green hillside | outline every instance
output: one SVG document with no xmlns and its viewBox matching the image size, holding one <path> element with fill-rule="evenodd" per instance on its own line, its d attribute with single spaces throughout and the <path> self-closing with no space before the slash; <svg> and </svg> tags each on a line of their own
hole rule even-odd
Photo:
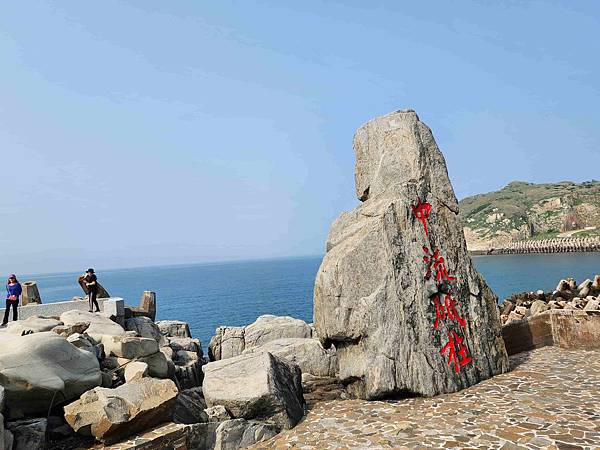
<svg viewBox="0 0 600 450">
<path fill-rule="evenodd" d="M 579 184 L 567 181 L 549 184 L 537 184 L 515 181 L 498 191 L 473 196 L 460 200 L 460 215 L 462 219 L 469 248 L 473 250 L 481 250 L 502 245 L 509 242 L 519 240 L 574 236 L 600 236 L 600 182 L 596 180 Z"/>
</svg>

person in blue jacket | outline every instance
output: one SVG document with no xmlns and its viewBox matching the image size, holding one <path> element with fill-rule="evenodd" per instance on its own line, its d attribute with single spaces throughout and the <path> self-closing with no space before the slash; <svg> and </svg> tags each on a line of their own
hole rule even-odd
<svg viewBox="0 0 600 450">
<path fill-rule="evenodd" d="M 13 309 L 13 322 L 18 320 L 18 309 L 19 298 L 22 293 L 22 288 L 15 275 L 11 274 L 8 279 L 6 287 L 7 292 L 5 313 L 3 323 L 2 321 L 2 326 L 6 326 L 8 322 L 9 313 L 11 306 Z"/>
</svg>

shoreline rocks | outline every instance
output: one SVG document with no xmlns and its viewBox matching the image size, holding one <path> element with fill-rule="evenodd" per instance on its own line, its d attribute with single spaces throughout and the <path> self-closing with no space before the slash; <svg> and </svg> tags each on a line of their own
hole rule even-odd
<svg viewBox="0 0 600 450">
<path fill-rule="evenodd" d="M 289 429 L 296 425 L 304 415 L 304 401 L 301 380 L 301 370 L 297 365 L 286 361 L 266 352 L 255 354 L 241 355 L 223 360 L 209 363 L 203 367 L 204 374 L 203 391 L 205 400 L 208 407 L 223 406 L 233 418 L 254 419 L 272 422 L 281 429 Z"/>
<path fill-rule="evenodd" d="M 579 284 L 572 278 L 560 279 L 554 292 L 546 292 L 539 290 L 535 292 L 514 294 L 509 298 L 505 299 L 498 307 L 502 324 L 506 325 L 524 320 L 541 314 L 549 310 L 579 310 L 591 313 L 596 312 L 600 313 L 600 275 L 596 275 L 593 280 L 588 278 Z"/>
</svg>

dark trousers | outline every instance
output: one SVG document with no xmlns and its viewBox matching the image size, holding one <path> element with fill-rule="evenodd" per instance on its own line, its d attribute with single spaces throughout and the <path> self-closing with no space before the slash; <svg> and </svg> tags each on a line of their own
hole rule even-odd
<svg viewBox="0 0 600 450">
<path fill-rule="evenodd" d="M 3 324 L 6 324 L 8 321 L 10 308 L 12 307 L 13 309 L 13 321 L 17 321 L 18 319 L 18 301 L 11 301 L 7 299 L 6 302 L 5 314 L 4 315 Z"/>
<path fill-rule="evenodd" d="M 98 303 L 96 299 L 97 295 L 97 292 L 95 291 L 90 290 L 89 295 L 88 293 L 89 309 L 91 311 L 99 311 L 99 307 Z"/>
</svg>

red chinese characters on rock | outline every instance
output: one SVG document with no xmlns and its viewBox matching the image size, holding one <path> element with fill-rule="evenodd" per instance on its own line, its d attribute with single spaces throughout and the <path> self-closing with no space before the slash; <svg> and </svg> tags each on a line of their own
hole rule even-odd
<svg viewBox="0 0 600 450">
<path fill-rule="evenodd" d="M 464 338 L 459 336 L 455 331 L 448 331 L 448 343 L 439 351 L 443 355 L 448 351 L 448 365 L 454 363 L 456 373 L 460 373 L 460 368 L 471 362 L 471 358 L 467 354 L 467 350 L 463 342 Z M 458 351 L 456 350 L 458 345 Z"/>
<path fill-rule="evenodd" d="M 422 203 L 420 198 L 416 206 L 412 206 L 412 210 L 414 215 L 423 225 L 425 230 L 427 237 L 429 233 L 428 226 L 428 221 L 432 208 L 431 204 L 427 203 Z"/>
<path fill-rule="evenodd" d="M 425 280 L 430 280 L 433 276 L 438 288 L 438 292 L 432 296 L 436 313 L 436 319 L 433 326 L 437 331 L 441 323 L 455 322 L 462 328 L 466 327 L 466 320 L 460 316 L 457 310 L 457 301 L 453 296 L 452 291 L 449 287 L 450 282 L 457 279 L 450 275 L 445 263 L 445 259 L 440 253 L 439 249 L 435 249 L 432 253 L 428 247 L 423 246 L 423 261 L 426 265 Z M 441 356 L 447 353 L 448 365 L 454 364 L 455 373 L 460 373 L 461 368 L 473 360 L 467 355 L 467 347 L 463 344 L 464 338 L 454 330 L 448 329 L 448 341 L 440 351 Z M 412 206 L 413 215 L 423 224 L 426 236 L 429 236 L 428 221 L 433 207 L 428 203 L 423 203 L 419 198 L 417 204 Z"/>
</svg>

